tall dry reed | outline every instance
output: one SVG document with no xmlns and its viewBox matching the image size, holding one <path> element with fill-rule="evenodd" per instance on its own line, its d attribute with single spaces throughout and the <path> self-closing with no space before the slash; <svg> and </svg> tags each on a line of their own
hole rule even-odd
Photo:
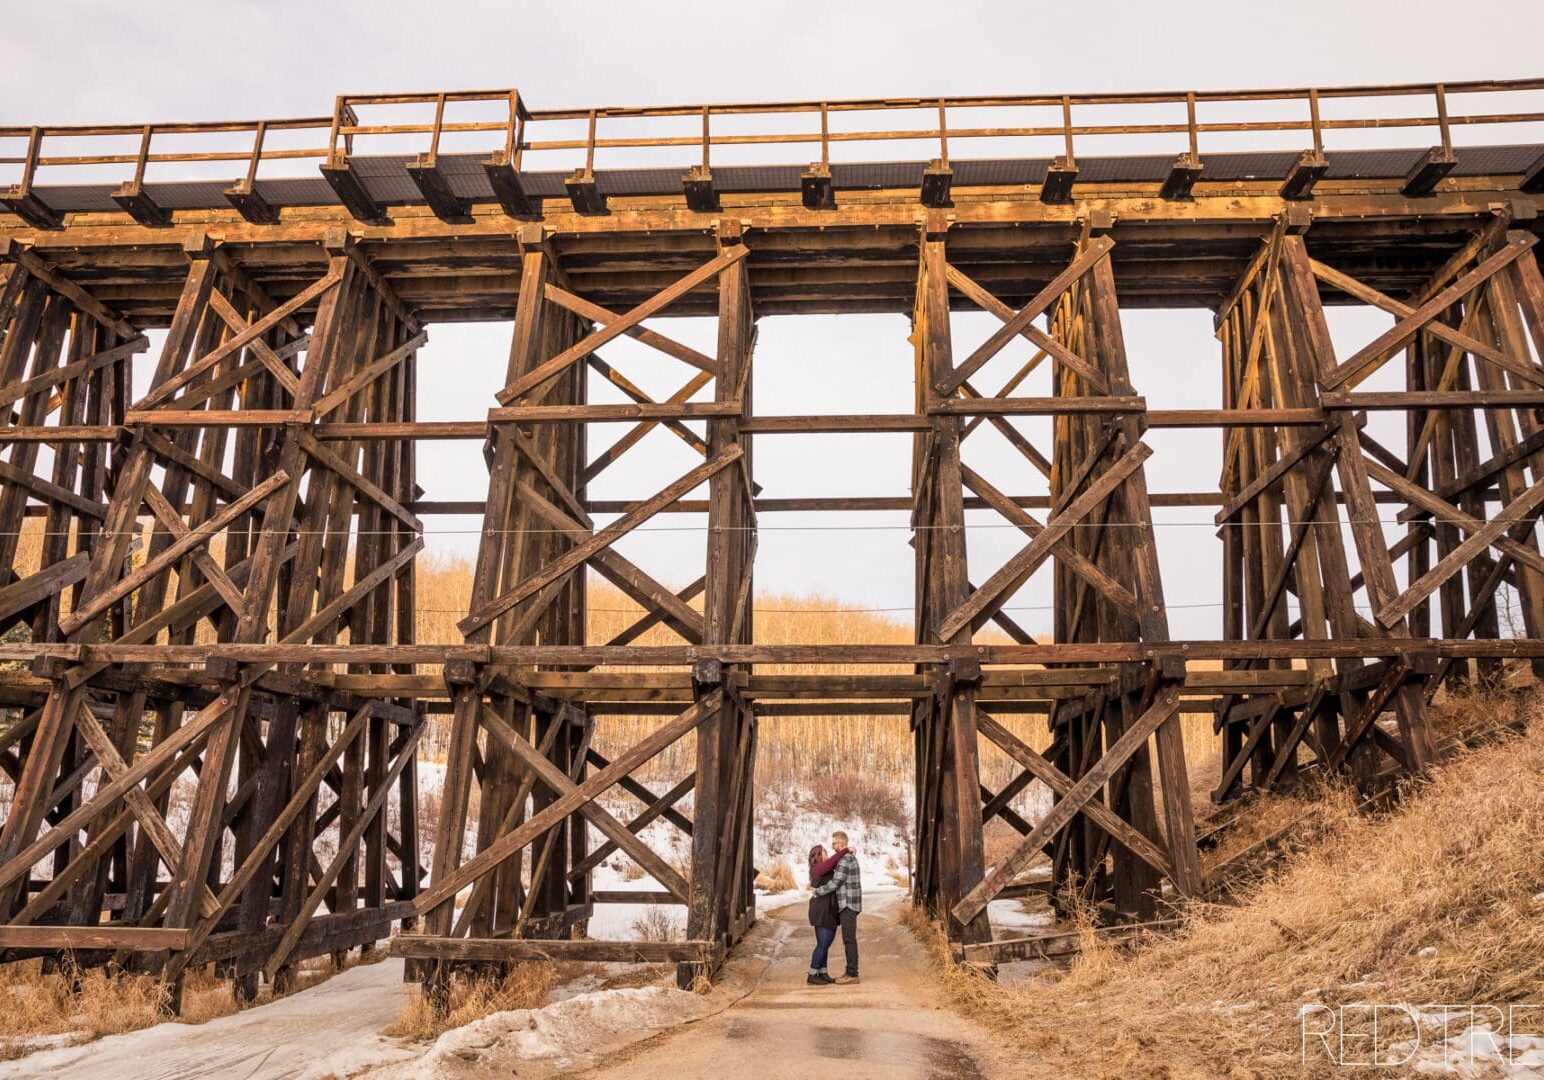
<svg viewBox="0 0 1544 1080">
<path fill-rule="evenodd" d="M 838 715 L 813 717 L 770 717 L 759 720 L 757 783 L 780 787 L 817 769 L 839 767 L 899 784 L 910 784 L 915 752 L 907 716 Z M 795 596 L 762 594 L 756 598 L 753 614 L 754 640 L 765 645 L 822 644 L 837 645 L 906 644 L 914 640 L 911 622 L 823 595 Z M 420 560 L 416 585 L 419 611 L 416 623 L 420 642 L 461 642 L 455 625 L 466 611 L 470 595 L 471 563 L 458 558 L 431 557 Z M 644 608 L 609 584 L 593 579 L 588 582 L 586 625 L 588 643 L 606 643 L 642 616 Z M 665 721 L 657 716 L 607 716 L 598 725 L 597 742 L 603 752 L 634 744 Z M 908 674 L 912 668 L 894 665 L 831 664 L 802 666 L 766 664 L 755 667 L 758 674 Z M 647 778 L 680 777 L 693 766 L 695 748 L 691 737 L 676 742 L 640 773 Z M 998 719 L 1035 749 L 1045 749 L 1050 739 L 1045 717 L 1002 714 Z M 983 740 L 982 775 L 989 787 L 1003 784 L 1019 771 L 1011 759 Z M 1209 716 L 1186 716 L 1182 720 L 1191 752 L 1204 756 L 1213 744 Z M 640 645 L 679 645 L 682 639 L 667 627 L 655 626 L 635 640 Z M 990 631 L 977 636 L 983 642 L 1008 643 L 1008 638 Z M 444 745 L 442 736 L 430 739 L 430 745 Z M 691 604 L 700 611 L 700 598 Z"/>
</svg>

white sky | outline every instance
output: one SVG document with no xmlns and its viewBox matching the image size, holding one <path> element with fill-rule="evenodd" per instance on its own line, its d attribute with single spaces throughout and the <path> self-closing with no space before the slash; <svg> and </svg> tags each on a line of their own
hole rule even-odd
<svg viewBox="0 0 1544 1080">
<path fill-rule="evenodd" d="M 1275 87 L 1538 76 L 1544 8 L 1535 0 L 1444 6 L 1375 2 L 1238 3 L 1187 8 L 1109 0 L 1096 5 L 861 3 L 443 3 L 58 2 L 14 5 L 1 46 L 0 124 L 229 119 L 324 114 L 338 92 L 518 87 L 533 107 L 955 94 Z M 760 325 L 754 396 L 758 412 L 903 412 L 912 409 L 911 354 L 901 316 L 765 318 Z M 913 578 L 904 515 L 763 515 L 757 578 L 758 592 L 816 593 L 909 616 Z M 814 436 L 757 440 L 756 473 L 768 496 L 908 493 L 908 436 Z M 1220 398 L 1219 360 L 1208 311 L 1127 313 L 1125 325 L 1135 384 L 1155 408 L 1215 406 Z M 500 384 L 509 339 L 507 326 L 436 326 L 420 359 L 420 418 L 479 418 Z M 1221 547 L 1205 513 L 1158 512 L 1158 535 L 1174 636 L 1218 637 Z M 701 520 L 667 515 L 621 549 L 669 584 L 683 585 L 702 572 Z M 674 438 L 658 431 L 590 489 L 596 498 L 648 495 L 693 465 L 694 457 Z M 1210 487 L 1219 471 L 1216 434 L 1155 432 L 1149 478 L 1153 491 Z M 486 479 L 479 447 L 455 443 L 424 449 L 419 480 L 434 499 L 481 499 Z M 991 432 L 968 442 L 966 461 L 1013 493 L 1042 493 L 1045 483 Z M 649 389 L 666 395 L 685 378 L 680 365 L 629 341 L 602 353 Z M 971 543 L 972 578 L 983 581 L 1024 539 L 1012 528 L 978 528 Z M 1043 570 L 1008 607 L 1033 632 L 1049 629 L 1050 576 Z M 430 551 L 469 552 L 475 544 L 474 520 L 430 518 Z M 1342 351 L 1367 340 L 1386 323 L 1333 315 Z M 974 347 L 991 329 L 989 317 L 956 316 L 956 352 Z M 684 319 L 662 328 L 711 353 L 712 325 Z M 816 377 L 824 382 L 818 411 L 807 390 Z M 1398 423 L 1383 432 L 1395 447 L 1403 444 Z M 985 512 L 971 522 L 996 526 L 999 520 Z"/>
</svg>

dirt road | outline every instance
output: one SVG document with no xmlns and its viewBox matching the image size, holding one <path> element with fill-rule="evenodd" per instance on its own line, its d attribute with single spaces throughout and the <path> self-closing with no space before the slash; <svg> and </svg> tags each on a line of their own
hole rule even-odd
<svg viewBox="0 0 1544 1080">
<path fill-rule="evenodd" d="M 801 901 L 764 915 L 706 995 L 686 994 L 659 986 L 581 996 L 535 1013 L 505 1013 L 451 1032 L 430 1047 L 386 1038 L 379 1033 L 396 1016 L 403 999 L 400 960 L 358 967 L 295 995 L 198 1026 L 168 1023 L 79 1046 L 42 1051 L 0 1066 L 0 1077 L 114 1077 L 129 1080 L 236 1077 L 246 1080 L 369 1076 L 369 1080 L 457 1080 L 488 1076 L 622 1078 L 634 1080 L 746 1077 L 770 1080 L 828 1075 L 939 1080 L 981 1080 L 1026 1075 L 1022 1061 L 1012 1068 L 998 1058 L 987 1035 L 948 1007 L 920 942 L 896 921 L 905 899 L 898 889 L 871 891 L 859 925 L 863 982 L 812 988 L 805 983 L 812 938 Z M 831 968 L 841 970 L 840 944 L 833 949 Z"/>
<path fill-rule="evenodd" d="M 721 1007 L 703 1019 L 667 1030 L 567 1075 L 602 1080 L 681 1080 L 699 1077 L 754 1076 L 764 1080 L 803 1080 L 822 1075 L 959 1080 L 1026 1074 L 998 1061 L 986 1033 L 948 1007 L 920 942 L 896 920 L 904 900 L 899 892 L 871 893 L 859 925 L 863 980 L 858 984 L 810 988 L 805 982 L 811 938 L 802 902 L 780 909 L 763 921 L 771 948 L 759 950 L 769 961 L 730 972 L 708 997 L 722 997 Z M 831 969 L 840 970 L 840 942 L 832 950 Z"/>
</svg>

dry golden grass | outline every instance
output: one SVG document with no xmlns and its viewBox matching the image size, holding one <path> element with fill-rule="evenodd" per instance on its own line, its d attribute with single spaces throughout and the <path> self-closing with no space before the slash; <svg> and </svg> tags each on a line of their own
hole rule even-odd
<svg viewBox="0 0 1544 1080">
<path fill-rule="evenodd" d="M 415 1040 L 429 1040 L 452 1028 L 460 1027 L 497 1012 L 537 1008 L 545 1004 L 560 976 L 559 965 L 533 962 L 515 965 L 508 975 L 500 979 L 483 976 L 459 978 L 452 981 L 448 1011 L 437 1012 L 417 988 L 409 988 L 405 994 L 403 1007 L 396 1020 L 382 1031 L 384 1035 Z"/>
<path fill-rule="evenodd" d="M 1181 932 L 1128 952 L 1093 943 L 1070 969 L 1007 989 L 946 965 L 947 987 L 976 1017 L 1007 1034 L 1047 1076 L 1090 1077 L 1255 1078 L 1315 1075 L 1357 1077 L 1356 1068 L 1301 1063 L 1298 1009 L 1308 1003 L 1538 1002 L 1544 993 L 1544 841 L 1544 709 L 1537 691 L 1519 702 L 1469 697 L 1444 706 L 1440 723 L 1450 730 L 1497 728 L 1495 712 L 1519 711 L 1527 724 L 1525 735 L 1494 738 L 1475 749 L 1458 749 L 1389 815 L 1358 815 L 1352 795 L 1328 789 L 1317 838 L 1246 889 L 1236 907 L 1199 907 Z M 1303 810 L 1298 800 L 1260 799 L 1254 812 L 1272 820 Z M 1271 824 L 1244 826 L 1266 834 Z"/>
<path fill-rule="evenodd" d="M 168 1018 L 166 988 L 153 977 L 107 972 L 100 967 L 72 973 L 42 974 L 40 959 L 0 966 L 0 1058 L 12 1058 L 26 1052 L 39 1037 L 64 1036 L 71 1044 L 152 1026 Z M 184 988 L 182 1023 L 198 1024 L 237 1011 L 229 980 L 216 979 L 208 969 L 188 973 Z"/>
<path fill-rule="evenodd" d="M 774 863 L 767 869 L 762 871 L 756 878 L 754 884 L 755 888 L 773 892 L 780 892 L 794 889 L 796 885 L 792 870 L 787 862 L 781 860 Z"/>
<path fill-rule="evenodd" d="M 674 908 L 664 905 L 648 905 L 631 924 L 631 940 L 646 942 L 665 942 L 679 940 L 684 937 L 684 929 L 682 917 Z"/>
<path fill-rule="evenodd" d="M 43 973 L 41 960 L 35 959 L 0 966 L 0 1061 L 21 1056 L 53 1037 L 70 1044 L 88 1042 L 102 1037 L 145 1028 L 170 1019 L 167 988 L 155 977 L 94 968 Z M 235 999 L 230 979 L 216 976 L 212 966 L 188 971 L 184 981 L 182 1010 L 174 1019 L 183 1024 L 199 1024 L 274 1000 L 271 984 L 264 984 L 253 1001 L 244 1006 Z M 347 968 L 384 959 L 384 951 L 378 950 L 366 957 L 351 951 L 340 969 L 329 956 L 302 961 L 293 992 L 312 987 Z"/>
</svg>

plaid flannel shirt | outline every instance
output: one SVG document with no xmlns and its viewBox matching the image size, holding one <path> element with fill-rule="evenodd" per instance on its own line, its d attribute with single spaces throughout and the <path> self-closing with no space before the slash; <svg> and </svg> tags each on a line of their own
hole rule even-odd
<svg viewBox="0 0 1544 1080">
<path fill-rule="evenodd" d="M 814 889 L 815 896 L 826 895 L 835 892 L 839 909 L 849 909 L 856 913 L 862 910 L 861 872 L 856 857 L 849 849 L 836 867 L 827 883 Z"/>
</svg>

